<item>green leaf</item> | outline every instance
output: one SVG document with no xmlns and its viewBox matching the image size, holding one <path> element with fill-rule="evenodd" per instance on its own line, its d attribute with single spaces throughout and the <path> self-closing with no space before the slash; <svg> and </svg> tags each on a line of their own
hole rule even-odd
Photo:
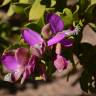
<svg viewBox="0 0 96 96">
<path fill-rule="evenodd" d="M 82 17 L 84 14 L 86 9 L 90 3 L 90 0 L 79 0 L 79 4 L 80 8 L 79 11 L 79 13 Z"/>
<path fill-rule="evenodd" d="M 17 43 L 13 44 L 6 48 L 5 51 L 15 49 L 22 47 L 26 48 L 30 48 L 29 47 L 27 44 L 23 43 L 23 44 L 22 44 Z"/>
<path fill-rule="evenodd" d="M 36 31 L 36 32 L 40 32 L 40 28 L 36 22 L 31 22 L 24 25 L 24 26 Z"/>
<path fill-rule="evenodd" d="M 24 8 L 19 6 L 13 5 L 12 4 L 12 8 L 15 13 L 22 14 L 24 13 Z"/>
<path fill-rule="evenodd" d="M 1 45 L 4 46 L 8 46 L 9 44 L 10 43 L 6 40 L 4 38 L 0 37 L 0 47 Z"/>
<path fill-rule="evenodd" d="M 43 28 L 41 27 L 44 26 L 44 18 L 42 16 L 37 23 L 37 25 L 41 28 L 39 29 Z M 41 31 L 42 30 L 40 30 L 40 31 Z"/>
<path fill-rule="evenodd" d="M 7 15 L 8 16 L 12 16 L 14 13 L 13 7 L 12 6 L 14 5 L 11 4 L 8 10 Z"/>
<path fill-rule="evenodd" d="M 89 21 L 90 23 L 91 20 L 96 21 L 94 20 L 93 20 L 96 15 L 96 10 L 95 12 L 96 8 L 96 0 L 90 0 L 90 4 L 85 11 L 86 12 L 85 16 L 88 22 Z"/>
<path fill-rule="evenodd" d="M 66 27 L 70 26 L 73 22 L 73 15 L 70 9 L 66 8 L 63 10 L 63 14 L 61 14 L 61 18 L 62 18 L 64 22 L 64 26 Z"/>
<path fill-rule="evenodd" d="M 79 8 L 79 4 L 78 6 L 77 4 L 76 9 L 73 13 L 73 21 L 78 22 L 79 20 L 79 13 L 78 15 Z"/>
<path fill-rule="evenodd" d="M 96 4 L 96 0 L 91 0 L 91 5 Z"/>
<path fill-rule="evenodd" d="M 54 6 L 56 4 L 56 0 L 51 0 L 51 6 Z"/>
<path fill-rule="evenodd" d="M 30 17 L 28 16 L 31 6 L 26 7 L 24 10 L 24 14 L 25 12 L 26 17 Z"/>
<path fill-rule="evenodd" d="M 96 13 L 95 9 L 96 7 L 96 3 L 92 3 L 91 6 L 90 4 L 86 10 L 86 14 L 85 15 L 87 20 L 89 21 L 93 20 L 94 17 L 95 19 Z"/>
<path fill-rule="evenodd" d="M 12 5 L 15 5 L 23 8 L 27 7 L 31 5 L 31 3 L 21 3 L 15 2 L 17 3 L 12 3 Z"/>
<path fill-rule="evenodd" d="M 35 1 L 33 0 L 19 0 L 19 3 L 25 3 L 23 4 L 29 3 L 33 3 Z"/>
<path fill-rule="evenodd" d="M 48 13 L 53 12 L 55 12 L 55 8 L 51 7 L 53 8 L 46 8 L 46 10 Z"/>
<path fill-rule="evenodd" d="M 25 10 L 26 8 L 30 8 L 30 7 L 32 5 L 31 3 L 18 3 L 18 2 L 14 3 L 11 4 L 11 8 L 9 11 L 10 12 L 10 10 L 11 10 L 12 13 L 12 9 L 15 13 L 19 13 L 19 14 L 25 14 Z M 9 13 L 10 14 L 10 13 Z M 28 15 L 28 14 L 27 14 Z"/>
<path fill-rule="evenodd" d="M 35 0 L 35 2 L 33 4 L 31 10 L 30 8 L 29 16 L 29 20 L 38 20 L 44 15 L 45 9 L 46 8 L 45 5 L 41 5 L 40 2 L 40 0 Z"/>
<path fill-rule="evenodd" d="M 12 1 L 10 0 L 3 0 L 2 6 L 1 4 L 0 7 L 2 7 L 6 5 Z"/>
<path fill-rule="evenodd" d="M 19 0 L 19 3 L 28 3 L 29 0 Z"/>
</svg>

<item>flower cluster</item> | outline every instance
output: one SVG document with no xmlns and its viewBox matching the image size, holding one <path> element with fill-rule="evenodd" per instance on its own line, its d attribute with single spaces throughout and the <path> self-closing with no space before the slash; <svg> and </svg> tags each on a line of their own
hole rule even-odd
<svg viewBox="0 0 96 96">
<path fill-rule="evenodd" d="M 56 14 L 52 13 L 50 13 L 46 15 L 46 23 L 43 27 L 41 33 L 41 35 L 33 30 L 28 28 L 23 28 L 21 32 L 22 39 L 24 39 L 25 43 L 27 43 L 29 47 L 27 48 L 22 47 L 8 51 L 3 54 L 1 59 L 2 63 L 8 72 L 9 72 L 6 76 L 5 74 L 4 80 L 7 81 L 11 82 L 15 82 L 20 80 L 21 84 L 28 78 L 31 76 L 32 78 L 36 77 L 34 75 L 37 71 L 41 78 L 42 79 L 46 80 L 47 78 L 47 62 L 44 61 L 44 56 L 46 52 L 46 50 L 49 50 L 50 52 L 55 49 L 54 54 L 54 60 L 52 57 L 51 59 L 54 66 L 57 71 L 61 71 L 66 68 L 67 68 L 68 62 L 67 60 L 62 54 L 63 47 L 71 47 L 73 44 L 73 40 L 69 38 L 70 36 L 78 34 L 79 30 L 79 28 L 77 26 L 72 29 L 72 28 L 67 29 L 69 30 L 64 30 L 64 23 L 61 18 L 61 17 Z"/>
</svg>

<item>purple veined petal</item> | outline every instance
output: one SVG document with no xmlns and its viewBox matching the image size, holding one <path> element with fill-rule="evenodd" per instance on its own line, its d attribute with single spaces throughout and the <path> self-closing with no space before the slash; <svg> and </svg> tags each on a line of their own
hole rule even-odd
<svg viewBox="0 0 96 96">
<path fill-rule="evenodd" d="M 46 42 L 44 41 L 43 43 L 39 44 L 35 44 L 34 46 L 30 46 L 30 50 L 32 53 L 32 55 L 34 55 L 38 57 L 42 57 L 40 56 L 45 52 L 46 46 Z"/>
<path fill-rule="evenodd" d="M 28 79 L 31 74 L 33 69 L 32 68 L 31 62 L 32 63 L 30 60 L 30 64 L 27 65 L 23 73 L 22 79 L 21 80 L 21 84 L 23 84 L 23 82 L 27 79 Z M 31 59 L 32 61 L 32 58 Z M 33 61 L 33 63 L 34 63 L 34 62 Z"/>
<path fill-rule="evenodd" d="M 33 47 L 30 47 L 30 52 L 31 50 L 32 55 L 34 55 L 38 57 L 42 56 L 41 55 L 40 51 L 42 51 L 38 49 Z"/>
<path fill-rule="evenodd" d="M 16 82 L 18 79 L 19 81 L 19 79 L 23 73 L 24 72 L 24 68 L 20 69 L 19 67 L 14 73 L 13 72 L 11 78 L 13 82 Z"/>
<path fill-rule="evenodd" d="M 23 74 L 23 76 L 20 83 L 23 84 L 25 80 L 29 77 L 29 73 L 28 70 L 25 70 Z"/>
<path fill-rule="evenodd" d="M 7 53 L 2 56 L 1 59 L 2 64 L 5 66 L 5 69 L 6 67 L 8 71 L 15 72 L 17 69 L 18 64 L 17 64 L 14 54 L 10 52 L 11 53 Z"/>
<path fill-rule="evenodd" d="M 64 27 L 64 23 L 60 16 L 57 15 L 52 13 L 49 13 L 48 15 L 47 13 L 46 20 L 50 25 L 51 31 L 54 33 L 61 32 L 62 31 Z"/>
<path fill-rule="evenodd" d="M 22 36 L 26 43 L 27 43 L 32 46 L 34 46 L 36 44 L 43 42 L 43 40 L 40 35 L 36 32 L 30 29 L 26 28 L 24 30 L 23 28 L 22 35 Z"/>
<path fill-rule="evenodd" d="M 18 48 L 15 53 L 15 57 L 18 64 L 18 65 L 23 66 L 27 64 L 28 64 L 29 56 L 28 49 L 24 48 Z"/>
<path fill-rule="evenodd" d="M 33 71 L 34 72 L 35 67 L 36 63 L 36 61 L 37 57 L 33 55 L 30 57 L 30 58 L 27 66 L 31 66 L 30 70 L 32 74 Z"/>
<path fill-rule="evenodd" d="M 64 45 L 66 47 L 71 47 L 73 45 L 73 41 L 68 39 L 64 39 L 59 42 Z"/>
<path fill-rule="evenodd" d="M 59 42 L 63 39 L 64 39 L 65 35 L 65 33 L 63 32 L 58 32 L 53 38 L 49 39 L 47 43 L 48 45 L 49 46 L 50 46 Z"/>
</svg>

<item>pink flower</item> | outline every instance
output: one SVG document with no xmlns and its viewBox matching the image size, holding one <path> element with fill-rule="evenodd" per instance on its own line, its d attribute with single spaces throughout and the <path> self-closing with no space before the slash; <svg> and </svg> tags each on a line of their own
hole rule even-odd
<svg viewBox="0 0 96 96">
<path fill-rule="evenodd" d="M 58 72 L 59 71 L 60 72 L 61 71 L 66 68 L 67 68 L 68 63 L 66 59 L 67 58 L 62 57 L 64 56 L 57 55 L 55 60 L 54 61 L 54 65 Z"/>
<path fill-rule="evenodd" d="M 14 51 L 8 52 L 4 54 L 3 55 L 1 59 L 2 63 L 9 72 L 9 74 L 5 75 L 5 76 L 4 80 L 7 81 L 11 82 L 18 81 L 21 77 L 21 85 L 24 81 L 24 80 L 28 78 L 34 71 L 35 66 L 36 62 L 36 56 L 32 55 L 30 57 L 29 50 L 25 48 L 19 48 Z"/>
</svg>

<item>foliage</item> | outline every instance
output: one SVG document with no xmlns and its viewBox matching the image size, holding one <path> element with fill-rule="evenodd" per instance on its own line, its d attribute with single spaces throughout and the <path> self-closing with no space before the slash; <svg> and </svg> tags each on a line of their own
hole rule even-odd
<svg viewBox="0 0 96 96">
<path fill-rule="evenodd" d="M 54 32 L 50 34 L 51 29 L 55 26 L 57 28 L 55 31 L 58 29 L 61 33 L 66 32 L 62 35 L 63 37 L 66 33 L 68 35 L 63 38 L 65 39 L 71 40 L 74 44 L 73 43 L 73 47 L 68 45 L 67 47 L 65 46 L 63 46 L 64 48 L 61 54 L 62 54 L 62 56 L 66 57 L 66 60 L 63 57 L 64 62 L 69 59 L 72 63 L 74 63 L 73 57 L 73 54 L 76 54 L 79 59 L 83 58 L 78 55 L 82 53 L 78 48 L 79 45 L 81 49 L 82 45 L 84 47 L 80 42 L 82 38 L 82 34 L 83 28 L 88 24 L 96 33 L 96 0 L 78 0 L 74 3 L 75 2 L 72 3 L 73 0 L 3 0 L 2 2 L 0 2 L 0 54 L 2 59 L 2 54 L 4 54 L 8 51 L 23 47 L 24 48 L 30 49 L 30 44 L 25 42 L 24 43 L 24 38 L 22 38 L 22 30 L 25 28 L 31 29 L 37 33 L 39 33 L 43 39 L 46 43 L 46 48 L 44 45 L 44 47 L 46 51 L 44 53 L 40 58 L 41 61 L 38 60 L 39 63 L 42 63 L 41 65 L 39 65 L 38 65 L 41 69 L 41 66 L 43 63 L 44 64 L 47 74 L 43 73 L 47 76 L 47 79 L 51 77 L 48 77 L 53 75 L 51 74 L 56 71 L 56 68 L 59 69 L 55 66 L 54 68 L 53 62 L 57 61 L 53 58 L 57 58 L 56 55 L 58 52 L 57 53 L 54 51 L 57 45 L 52 45 L 49 49 L 49 45 L 47 45 L 47 42 L 51 42 L 50 40 L 53 36 L 53 40 L 55 37 L 56 41 L 59 37 L 56 40 L 55 35 L 57 36 L 59 35 L 61 36 L 59 32 Z M 85 69 L 84 72 L 83 72 L 80 80 L 82 89 L 85 91 L 91 90 L 89 91 L 92 91 L 91 88 L 88 89 L 88 82 L 91 82 L 90 79 L 93 75 L 94 71 L 90 72 L 91 69 L 89 67 L 91 66 L 87 65 L 83 65 Z M 63 23 L 64 23 L 63 29 L 58 27 L 60 23 L 59 24 L 57 20 L 57 26 L 54 22 L 54 21 L 50 20 L 48 21 L 46 18 L 48 14 L 54 14 L 58 17 L 55 18 L 61 18 Z M 42 70 L 37 68 L 34 72 L 34 76 L 31 78 L 36 79 L 39 74 L 39 79 L 41 78 L 40 75 L 43 72 L 39 73 L 38 72 L 37 70 Z M 70 35 L 67 31 L 71 29 L 74 30 L 75 33 Z M 73 70 L 74 69 L 76 69 L 76 66 L 74 66 L 76 64 L 73 64 Z M 48 26 L 49 22 L 50 24 L 50 29 Z M 46 33 L 45 31 L 47 30 L 49 33 Z M 75 48 L 75 51 L 79 51 L 78 52 L 74 52 L 74 50 Z M 86 52 L 84 53 L 83 51 L 83 55 L 87 53 Z M 85 80 L 86 76 L 88 81 Z M 77 29 L 75 30 L 74 28 L 78 28 L 78 30 Z M 53 25 L 51 26 L 51 21 Z M 80 31 L 76 33 L 75 31 L 76 31 Z M 46 37 L 45 39 L 46 35 L 47 34 L 47 40 Z M 95 65 L 92 66 L 92 67 L 93 68 Z M 43 33 L 41 32 L 45 32 L 45 33 Z M 38 38 L 39 37 L 35 38 L 38 39 Z M 37 47 L 36 51 L 38 49 Z M 54 61 L 51 60 L 54 59 Z M 2 61 L 2 60 L 0 61 L 1 63 Z M 3 66 L 3 64 L 0 65 Z M 64 66 L 63 66 L 64 68 L 66 67 Z M 61 27 L 62 23 L 60 26 Z M 66 40 L 64 41 L 67 42 Z M 36 41 L 31 41 L 34 42 Z M 41 50 L 40 48 L 39 51 Z M 84 79 L 84 83 L 83 81 Z"/>
</svg>

